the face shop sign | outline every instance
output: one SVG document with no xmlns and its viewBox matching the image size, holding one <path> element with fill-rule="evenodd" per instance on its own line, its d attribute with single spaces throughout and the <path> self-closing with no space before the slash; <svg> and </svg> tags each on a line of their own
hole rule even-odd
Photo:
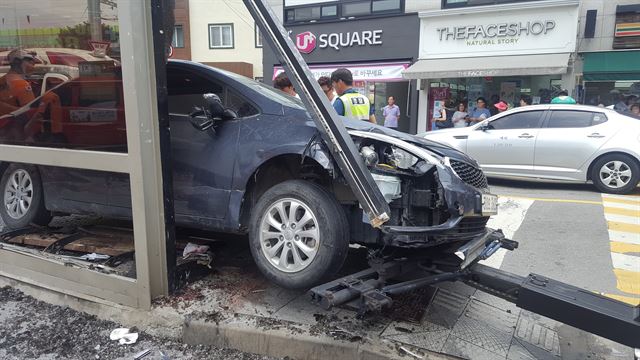
<svg viewBox="0 0 640 360">
<path fill-rule="evenodd" d="M 498 43 L 505 42 L 517 42 L 519 37 L 532 35 L 533 36 L 547 34 L 553 30 L 556 26 L 555 20 L 539 20 L 535 21 L 478 25 L 446 27 L 436 28 L 440 41 L 457 40 L 465 40 L 469 43 L 493 41 L 493 39 L 497 39 Z"/>
<path fill-rule="evenodd" d="M 309 31 L 304 32 L 296 35 L 296 46 L 300 52 L 308 54 L 314 51 L 317 47 L 322 49 L 327 48 L 331 48 L 337 51 L 343 48 L 362 46 L 375 46 L 384 44 L 382 43 L 383 30 L 364 30 L 366 31 L 354 32 L 326 33 L 322 33 L 317 36 L 313 33 Z"/>
</svg>

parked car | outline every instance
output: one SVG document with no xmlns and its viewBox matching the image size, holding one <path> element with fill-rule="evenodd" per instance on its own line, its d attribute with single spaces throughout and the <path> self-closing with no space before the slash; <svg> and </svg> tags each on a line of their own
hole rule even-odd
<svg viewBox="0 0 640 360">
<path fill-rule="evenodd" d="M 391 208 L 390 220 L 380 229 L 373 229 L 346 183 L 313 122 L 299 100 L 250 79 L 200 64 L 183 61 L 170 61 L 167 67 L 168 97 L 171 122 L 171 144 L 176 222 L 178 226 L 249 235 L 251 251 L 259 268 L 268 278 L 285 287 L 298 288 L 313 285 L 337 272 L 344 262 L 350 241 L 374 247 L 407 248 L 427 252 L 445 249 L 451 254 L 466 246 L 458 260 L 472 261 L 494 232 L 485 227 L 489 216 L 497 212 L 497 197 L 489 193 L 486 179 L 476 162 L 463 153 L 448 146 L 360 121 L 344 120 L 369 169 Z M 0 136 L 4 135 L 3 127 L 21 130 L 23 124 L 36 117 L 36 135 L 5 136 L 4 143 L 116 151 L 126 151 L 125 121 L 121 79 L 82 77 L 60 85 L 44 95 L 59 99 L 59 107 L 43 105 L 44 97 L 39 98 L 24 108 L 0 119 Z M 131 219 L 131 197 L 128 175 L 67 168 L 1 163 L 3 199 L 0 215 L 10 229 L 26 227 L 31 223 L 47 224 L 52 213 L 98 214 L 105 217 Z M 52 126 L 50 116 L 57 113 L 62 123 Z"/>
<path fill-rule="evenodd" d="M 617 194 L 626 194 L 634 190 L 640 180 L 640 119 L 605 108 L 577 105 L 534 105 L 509 110 L 470 127 L 440 130 L 423 134 L 425 138 L 447 144 L 473 157 L 489 177 L 516 179 L 537 179 L 584 183 L 590 181 L 602 192 Z"/>
</svg>

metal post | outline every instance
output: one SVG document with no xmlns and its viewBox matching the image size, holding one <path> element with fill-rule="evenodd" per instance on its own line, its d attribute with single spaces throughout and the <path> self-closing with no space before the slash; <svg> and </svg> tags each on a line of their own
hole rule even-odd
<svg viewBox="0 0 640 360">
<path fill-rule="evenodd" d="M 89 23 L 90 30 L 91 36 L 91 40 L 98 41 L 102 41 L 101 15 L 100 0 L 87 0 L 87 4 Z"/>
</svg>

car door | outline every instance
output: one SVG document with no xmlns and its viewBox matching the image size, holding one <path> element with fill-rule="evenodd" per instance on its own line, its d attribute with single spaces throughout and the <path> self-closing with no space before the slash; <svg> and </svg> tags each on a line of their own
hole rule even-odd
<svg viewBox="0 0 640 360">
<path fill-rule="evenodd" d="M 532 110 L 530 111 L 522 111 L 505 115 L 494 119 L 490 119 L 486 126 L 480 126 L 470 132 L 467 141 L 467 154 L 476 159 L 488 175 L 521 176 L 528 176 L 533 173 L 534 157 L 534 145 L 546 110 Z"/>
<path fill-rule="evenodd" d="M 545 177 L 563 180 L 586 180 L 586 175 L 580 170 L 587 160 L 619 130 L 612 122 L 608 121 L 607 117 L 603 112 L 565 109 L 560 110 L 550 110 L 550 115 L 540 131 L 536 144 L 534 164 L 536 172 Z"/>
<path fill-rule="evenodd" d="M 189 114 L 195 106 L 204 106 L 203 93 L 216 93 L 228 108 L 232 97 L 236 103 L 238 97 L 230 95 L 231 91 L 221 82 L 187 70 L 169 67 L 168 74 L 169 110 L 171 122 L 171 141 L 172 163 L 174 178 L 174 207 L 177 215 L 184 215 L 194 218 L 203 218 L 224 219 L 227 213 L 235 162 L 240 119 L 224 121 L 213 129 L 202 131 L 196 129 L 191 123 Z"/>
</svg>

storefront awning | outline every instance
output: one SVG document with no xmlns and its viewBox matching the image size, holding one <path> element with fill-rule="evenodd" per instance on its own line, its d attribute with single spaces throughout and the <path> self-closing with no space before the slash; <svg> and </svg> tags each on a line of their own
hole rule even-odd
<svg viewBox="0 0 640 360">
<path fill-rule="evenodd" d="M 403 72 L 403 78 L 408 79 L 426 79 L 501 76 L 541 75 L 564 74 L 567 70 L 569 57 L 568 53 L 554 54 L 525 55 L 507 56 L 476 57 L 429 59 L 419 60 Z"/>
<path fill-rule="evenodd" d="M 640 55 L 640 51 L 613 51 L 611 52 L 585 53 L 584 60 L 583 73 L 585 81 L 626 81 L 640 80 Z"/>
</svg>

